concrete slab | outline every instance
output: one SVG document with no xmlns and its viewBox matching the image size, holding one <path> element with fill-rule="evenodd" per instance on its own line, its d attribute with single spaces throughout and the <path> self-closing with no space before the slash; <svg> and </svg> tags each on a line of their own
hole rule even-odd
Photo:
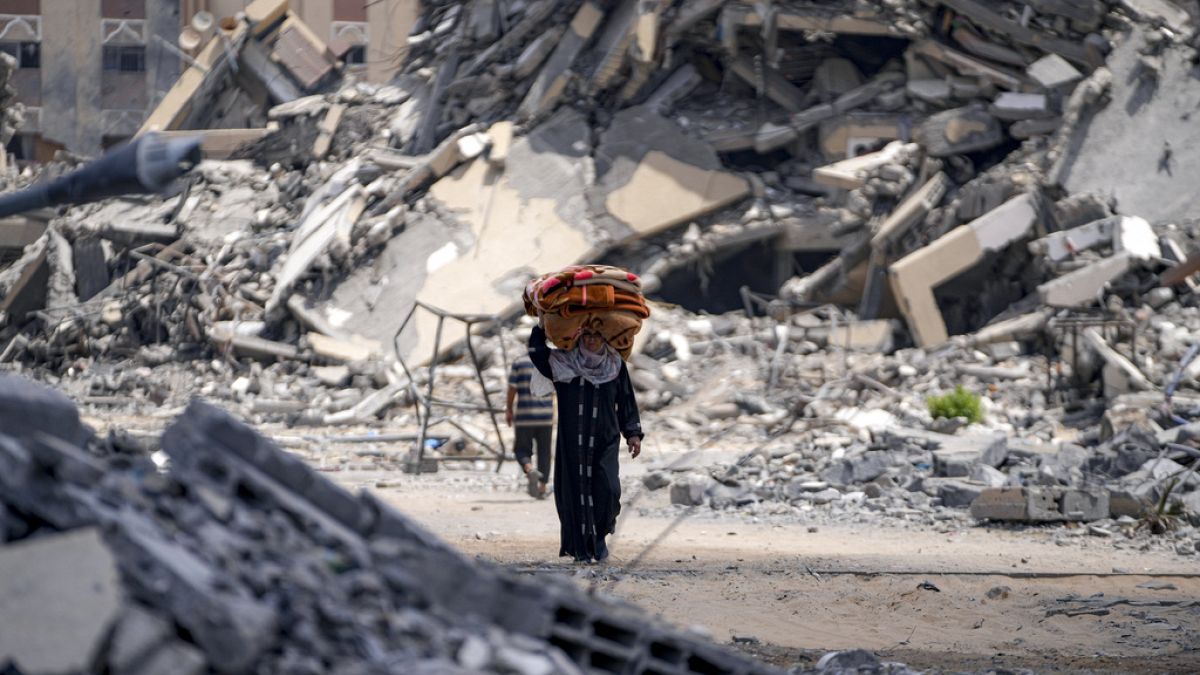
<svg viewBox="0 0 1200 675">
<path fill-rule="evenodd" d="M 894 142 L 877 151 L 860 155 L 814 169 L 812 175 L 815 182 L 831 187 L 845 189 L 854 189 L 865 186 L 868 173 L 889 163 L 896 162 L 907 147 L 904 143 Z"/>
<path fill-rule="evenodd" d="M 47 222 L 22 216 L 16 216 L 0 219 L 0 249 L 20 250 L 40 238 L 47 228 Z"/>
<path fill-rule="evenodd" d="M 627 108 L 616 115 L 609 129 L 601 137 L 595 152 L 597 182 L 591 202 L 602 223 L 618 237 L 650 235 L 727 205 L 749 194 L 749 182 L 737 175 L 724 171 L 715 151 L 706 143 L 685 134 L 679 126 L 646 107 Z"/>
<path fill-rule="evenodd" d="M 92 672 L 109 631 L 119 612 L 123 601 L 116 561 L 96 529 L 88 528 L 0 547 L 0 663 L 10 662 L 22 673 L 59 673 Z"/>
<path fill-rule="evenodd" d="M 1043 255 L 1052 261 L 1057 262 L 1065 260 L 1080 252 L 1111 243 L 1115 225 L 1120 221 L 1120 215 L 1097 220 L 1074 228 L 1052 233 L 1030 244 L 1031 251 L 1036 255 Z"/>
<path fill-rule="evenodd" d="M 749 194 L 749 184 L 745 179 L 727 172 L 702 169 L 675 159 L 659 150 L 649 152 L 636 169 L 627 186 L 612 191 L 604 202 L 607 209 L 613 216 L 629 225 L 638 235 L 651 235 L 733 203 Z"/>
<path fill-rule="evenodd" d="M 1042 303 L 1052 307 L 1076 307 L 1098 302 L 1106 285 L 1129 271 L 1135 263 L 1135 257 L 1127 252 L 1122 252 L 1069 273 L 1039 286 L 1037 290 Z"/>
<path fill-rule="evenodd" d="M 579 55 L 591 40 L 605 15 L 604 10 L 592 2 L 585 2 L 580 7 L 569 26 L 535 80 L 520 107 L 520 114 L 526 118 L 533 118 L 550 110 L 557 102 L 571 77 L 570 69 Z"/>
<path fill-rule="evenodd" d="M 583 116 L 565 109 L 510 145 L 502 171 L 482 157 L 462 166 L 433 185 L 428 194 L 434 213 L 411 214 L 407 229 L 391 240 L 371 267 L 360 270 L 340 283 L 321 310 L 334 327 L 390 346 L 415 299 L 456 313 L 490 313 L 518 310 L 522 286 L 537 273 L 575 263 L 593 251 L 596 241 L 590 228 L 586 195 L 590 165 L 590 128 Z M 437 319 L 420 310 L 400 339 L 400 353 L 409 362 L 424 363 L 432 356 Z M 465 338 L 461 325 L 451 321 L 444 326 L 443 347 Z"/>
<path fill-rule="evenodd" d="M 1027 73 L 1031 79 L 1046 89 L 1054 90 L 1076 82 L 1082 78 L 1082 74 L 1064 58 L 1054 54 L 1050 54 L 1036 61 L 1028 66 Z"/>
<path fill-rule="evenodd" d="M 928 246 L 912 253 L 892 265 L 889 271 L 892 289 L 917 345 L 923 347 L 939 344 L 948 338 L 947 328 L 934 295 L 936 287 L 975 265 L 989 252 L 999 250 L 1028 235 L 1040 217 L 1036 196 L 1022 193 L 968 224 L 954 229 Z"/>
<path fill-rule="evenodd" d="M 984 150 L 994 147 L 1003 142 L 1004 136 L 1003 129 L 997 119 L 985 110 L 971 107 L 965 107 L 937 113 L 925 120 L 918 128 L 915 135 L 931 156 L 942 157 Z"/>
<path fill-rule="evenodd" d="M 1194 178 L 1200 171 L 1200 135 L 1195 133 L 1195 112 L 1200 106 L 1200 80 L 1193 76 L 1193 67 L 1181 50 L 1168 50 L 1163 54 L 1164 64 L 1157 86 L 1137 76 L 1139 49 L 1144 43 L 1140 32 L 1134 30 L 1110 55 L 1108 65 L 1113 74 L 1109 105 L 1082 121 L 1063 161 L 1061 184 L 1072 194 L 1091 192 L 1115 198 L 1122 212 L 1140 216 L 1152 222 L 1185 220 L 1194 213 Z M 1130 128 L 1137 128 L 1140 133 L 1129 133 Z"/>
</svg>

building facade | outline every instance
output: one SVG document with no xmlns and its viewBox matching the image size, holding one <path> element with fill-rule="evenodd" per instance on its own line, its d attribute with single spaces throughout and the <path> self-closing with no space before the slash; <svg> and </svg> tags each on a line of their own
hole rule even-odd
<svg viewBox="0 0 1200 675">
<path fill-rule="evenodd" d="M 47 161 L 60 149 L 91 156 L 135 134 L 147 116 L 174 83 L 185 65 L 177 47 L 181 31 L 198 11 L 208 11 L 218 20 L 241 12 L 253 0 L 0 0 L 0 49 L 17 59 L 18 67 L 11 81 L 26 108 L 25 123 L 8 147 L 8 152 L 23 161 Z M 389 81 L 403 61 L 407 37 L 419 11 L 419 0 L 289 0 L 289 7 L 342 57 L 351 71 L 370 81 Z"/>
<path fill-rule="evenodd" d="M 357 71 L 368 81 L 385 82 L 391 79 L 401 65 L 406 52 L 407 38 L 417 18 L 421 0 L 289 0 L 289 8 L 301 17 L 317 36 L 326 41 L 336 53 L 341 54 L 351 71 Z M 181 0 L 183 17 L 188 21 L 197 11 L 207 11 L 218 19 L 236 15 L 254 0 Z"/>
<path fill-rule="evenodd" d="M 59 148 L 90 156 L 135 133 L 159 92 L 168 90 L 180 72 L 180 59 L 159 47 L 158 40 L 177 40 L 182 19 L 178 0 L 0 0 L 0 48 L 18 60 L 18 68 L 12 80 L 19 101 L 26 105 L 25 123 L 7 149 L 20 160 L 48 161 Z"/>
</svg>

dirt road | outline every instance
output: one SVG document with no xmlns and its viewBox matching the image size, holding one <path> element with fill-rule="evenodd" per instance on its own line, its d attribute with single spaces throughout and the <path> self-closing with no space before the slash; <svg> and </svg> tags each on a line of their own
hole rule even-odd
<svg viewBox="0 0 1200 675">
<path fill-rule="evenodd" d="M 417 478 L 374 474 L 332 474 L 345 485 L 372 489 L 468 554 L 481 556 L 525 573 L 572 575 L 582 584 L 597 584 L 678 624 L 701 627 L 722 643 L 736 640 L 744 648 L 783 665 L 806 662 L 825 650 L 860 647 L 914 667 L 962 670 L 1022 667 L 1065 672 L 1200 672 L 1200 564 L 1170 554 L 1118 550 L 1084 535 L 1063 546 L 1046 532 L 1015 532 L 969 526 L 947 532 L 849 524 L 811 528 L 803 521 L 783 526 L 715 516 L 706 510 L 686 520 L 630 571 L 624 568 L 673 521 L 654 509 L 626 508 L 608 566 L 580 567 L 557 559 L 557 523 L 552 500 L 537 502 L 518 492 L 515 477 L 488 485 L 461 472 L 449 472 Z"/>
</svg>

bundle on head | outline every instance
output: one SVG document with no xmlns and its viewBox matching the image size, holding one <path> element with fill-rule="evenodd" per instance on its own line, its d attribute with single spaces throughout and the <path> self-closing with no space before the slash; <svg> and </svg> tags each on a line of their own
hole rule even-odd
<svg viewBox="0 0 1200 675">
<path fill-rule="evenodd" d="M 558 272 L 537 277 L 527 285 L 523 295 L 526 314 L 543 318 L 543 325 L 550 340 L 560 349 L 573 349 L 580 335 L 588 331 L 601 335 L 626 361 L 632 350 L 635 336 L 650 313 L 641 291 L 641 281 L 636 275 L 619 268 L 601 265 L 570 266 Z"/>
</svg>

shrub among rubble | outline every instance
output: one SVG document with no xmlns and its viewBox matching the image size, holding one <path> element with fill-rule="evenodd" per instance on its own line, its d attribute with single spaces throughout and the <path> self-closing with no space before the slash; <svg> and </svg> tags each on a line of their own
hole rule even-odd
<svg viewBox="0 0 1200 675">
<path fill-rule="evenodd" d="M 938 396 L 929 396 L 926 401 L 928 409 L 933 418 L 943 418 L 952 419 L 961 417 L 967 419 L 969 423 L 980 423 L 983 419 L 983 410 L 980 396 L 965 389 L 962 385 L 958 385 L 952 392 Z"/>
</svg>

